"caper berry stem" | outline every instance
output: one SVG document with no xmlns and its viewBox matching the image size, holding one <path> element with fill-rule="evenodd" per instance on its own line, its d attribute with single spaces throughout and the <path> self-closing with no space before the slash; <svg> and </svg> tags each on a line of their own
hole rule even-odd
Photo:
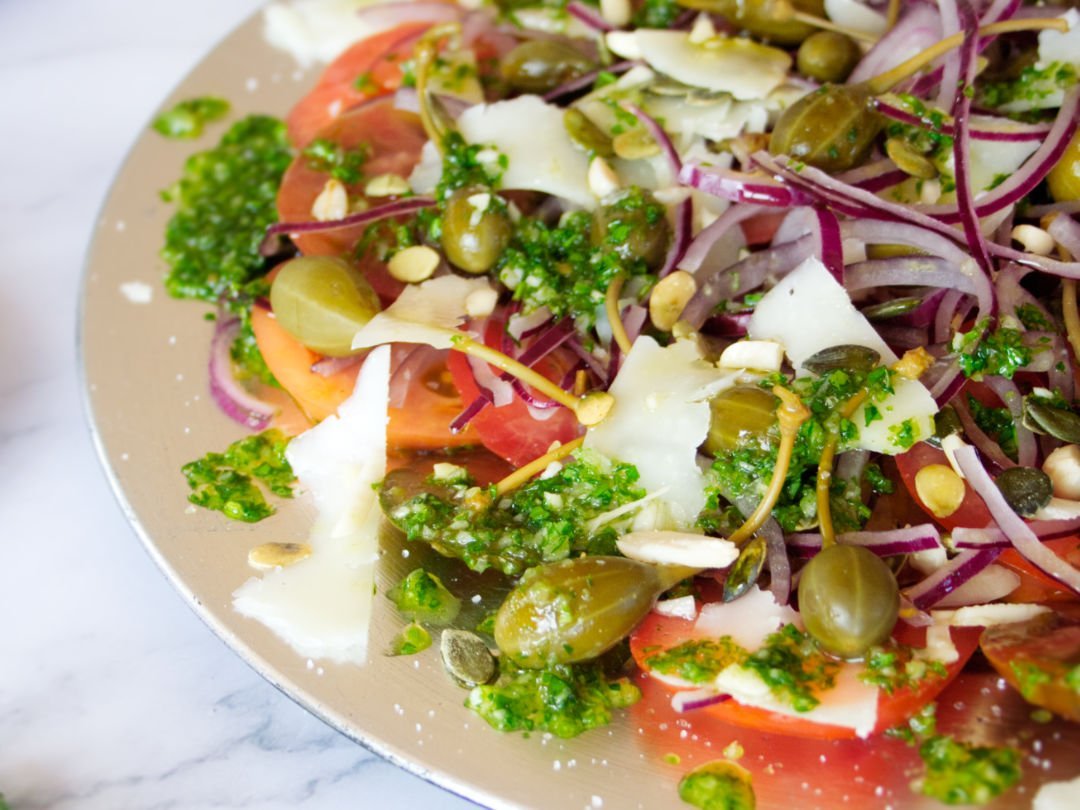
<svg viewBox="0 0 1080 810">
<path fill-rule="evenodd" d="M 622 320 L 618 305 L 618 300 L 625 281 L 625 275 L 618 274 L 612 280 L 608 287 L 605 297 L 605 310 L 611 326 L 614 340 L 624 354 L 628 353 L 632 350 L 632 345 Z"/>
<path fill-rule="evenodd" d="M 614 403 L 614 399 L 608 392 L 594 391 L 578 397 L 566 391 L 540 373 L 503 353 L 462 334 L 453 336 L 452 342 L 455 349 L 485 362 L 509 374 L 574 412 L 581 424 L 591 426 L 599 423 L 604 419 Z"/>
<path fill-rule="evenodd" d="M 760 529 L 769 518 L 782 490 L 790 464 L 799 428 L 810 417 L 810 412 L 795 393 L 781 386 L 774 386 L 772 391 L 781 401 L 776 411 L 780 430 L 780 443 L 768 490 L 753 513 L 745 521 L 728 539 L 733 543 L 740 544 L 744 542 Z"/>
<path fill-rule="evenodd" d="M 820 29 L 843 34 L 857 40 L 872 44 L 878 42 L 878 37 L 867 32 L 849 28 L 834 23 L 827 19 L 793 9 L 791 19 L 795 20 Z"/>
<path fill-rule="evenodd" d="M 434 101 L 430 94 L 428 86 L 430 73 L 438 54 L 438 42 L 447 37 L 458 38 L 461 33 L 461 23 L 444 23 L 429 30 L 418 43 L 415 50 L 415 69 L 416 85 L 421 123 L 430 140 L 434 143 L 441 153 L 445 152 L 443 142 L 450 128 L 446 120 L 434 108 Z"/>
<path fill-rule="evenodd" d="M 891 30 L 895 25 L 899 18 L 901 6 L 901 0 L 889 0 L 886 12 L 886 31 Z"/>
<path fill-rule="evenodd" d="M 872 94 L 878 94 L 887 92 L 919 70 L 928 65 L 944 54 L 962 44 L 967 33 L 959 32 L 941 40 L 920 53 L 891 69 L 868 80 L 866 84 Z M 1054 29 L 1063 32 L 1068 31 L 1068 23 L 1062 18 L 1033 18 L 1000 21 L 980 27 L 976 33 L 982 37 L 1016 32 Z"/>
<path fill-rule="evenodd" d="M 546 469 L 551 463 L 561 460 L 581 447 L 584 441 L 584 437 L 579 437 L 560 446 L 518 468 L 512 473 L 502 479 L 495 484 L 495 496 L 499 497 L 518 488 Z"/>
</svg>

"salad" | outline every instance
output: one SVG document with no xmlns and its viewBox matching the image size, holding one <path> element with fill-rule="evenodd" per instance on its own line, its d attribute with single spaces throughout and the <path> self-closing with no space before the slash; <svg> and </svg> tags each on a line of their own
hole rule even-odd
<svg viewBox="0 0 1080 810">
<path fill-rule="evenodd" d="M 434 644 L 465 705 L 496 729 L 576 737 L 657 696 L 670 711 L 797 738 L 909 741 L 926 765 L 911 790 L 950 804 L 990 802 L 1020 782 L 1022 751 L 936 733 L 934 700 L 966 669 L 992 669 L 1030 704 L 1034 719 L 1080 721 L 1080 430 L 1078 391 L 1080 239 L 1080 12 L 1010 0 L 864 3 L 853 0 L 568 0 L 488 4 L 417 2 L 363 6 L 322 2 L 273 5 L 266 14 L 269 38 L 304 59 L 331 58 L 317 82 L 282 119 L 256 114 L 231 123 L 215 147 L 193 154 L 165 198 L 176 205 L 165 236 L 168 292 L 215 306 L 208 384 L 216 403 L 249 434 L 184 466 L 191 502 L 242 522 L 272 519 L 278 501 L 303 492 L 317 511 L 310 535 L 250 549 L 253 577 L 237 586 L 233 605 L 309 658 L 361 665 L 373 654 L 415 655 Z M 385 594 L 373 592 L 383 532 L 500 583 L 501 604 L 477 619 L 435 571 L 420 565 Z M 699 807 L 753 807 L 752 776 L 729 750 L 684 776 L 678 795 Z M 187 139 L 224 125 L 226 99 L 189 99 L 154 122 L 162 135 Z M 368 622 L 387 597 L 402 619 L 392 650 L 369 650 Z M 1039 802 L 1077 787 L 1046 786 Z"/>
</svg>

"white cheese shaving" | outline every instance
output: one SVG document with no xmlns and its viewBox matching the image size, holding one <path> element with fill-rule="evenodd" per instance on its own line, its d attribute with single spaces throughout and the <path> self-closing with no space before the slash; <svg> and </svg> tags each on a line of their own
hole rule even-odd
<svg viewBox="0 0 1080 810">
<path fill-rule="evenodd" d="M 867 347 L 877 351 L 884 363 L 893 363 L 897 358 L 869 322 L 853 305 L 846 291 L 833 277 L 820 260 L 811 257 L 777 283 L 758 303 L 748 325 L 748 334 L 752 339 L 773 340 L 782 344 L 798 374 L 806 373 L 802 364 L 814 354 L 828 347 L 847 344 Z M 927 389 L 917 381 L 895 378 L 894 384 L 895 393 L 883 402 L 875 404 L 882 418 L 865 426 L 865 407 L 856 412 L 852 420 L 860 428 L 856 447 L 892 455 L 905 449 L 896 440 L 895 432 L 906 420 L 911 420 L 912 435 L 916 441 L 933 433 L 933 416 L 937 411 L 937 405 Z"/>
<path fill-rule="evenodd" d="M 1035 795 L 1032 806 L 1032 810 L 1075 810 L 1077 803 L 1077 798 L 1080 794 L 1080 775 L 1071 780 L 1045 783 L 1040 787 Z"/>
<path fill-rule="evenodd" d="M 642 58 L 657 71 L 688 85 L 731 94 L 736 100 L 763 99 L 785 80 L 791 66 L 791 57 L 784 51 L 741 38 L 717 36 L 699 44 L 692 42 L 688 32 L 650 29 L 638 29 L 632 33 L 638 55 L 626 56 L 635 51 L 635 47 L 620 46 L 621 41 L 608 36 L 608 46 L 625 58 Z"/>
<path fill-rule="evenodd" d="M 302 67 L 329 62 L 356 42 L 392 28 L 398 24 L 390 13 L 376 16 L 358 14 L 359 9 L 373 4 L 373 0 L 291 0 L 272 4 L 264 11 L 264 37 L 269 44 L 291 54 Z"/>
<path fill-rule="evenodd" d="M 684 619 L 690 621 L 694 620 L 697 616 L 697 607 L 695 598 L 691 595 L 687 595 L 671 599 L 661 600 L 655 605 L 654 610 L 657 614 L 668 617 Z"/>
<path fill-rule="evenodd" d="M 353 338 L 352 349 L 367 348 L 393 342 L 428 344 L 438 349 L 450 349 L 453 345 L 453 338 L 460 333 L 456 328 L 467 319 L 470 296 L 491 287 L 486 278 L 465 278 L 455 275 L 447 275 L 415 285 L 409 285 L 389 308 L 379 313 L 360 329 Z"/>
<path fill-rule="evenodd" d="M 880 35 L 885 32 L 887 25 L 887 19 L 885 15 L 856 0 L 823 0 L 827 18 L 841 27 L 876 35 Z"/>
<path fill-rule="evenodd" d="M 589 429 L 585 439 L 585 447 L 638 467 L 641 484 L 650 494 L 668 486 L 668 494 L 661 500 L 671 507 L 677 526 L 686 527 L 692 523 L 705 504 L 704 477 L 697 459 L 697 451 L 707 435 L 710 419 L 709 397 L 735 383 L 736 373 L 720 370 L 704 360 L 697 343 L 682 339 L 662 349 L 651 337 L 640 337 L 633 345 L 609 390 L 616 401 L 611 412 L 600 424 Z"/>
<path fill-rule="evenodd" d="M 315 659 L 326 658 L 339 663 L 363 663 L 366 657 L 381 516 L 373 486 L 385 476 L 387 410 L 388 406 L 390 350 L 387 346 L 374 350 L 364 362 L 352 395 L 328 418 L 290 442 L 286 455 L 295 473 L 312 496 L 318 512 L 310 537 L 312 555 L 288 567 L 276 569 L 246 582 L 233 594 L 236 611 L 263 623 L 301 655 Z"/>
<path fill-rule="evenodd" d="M 956 627 L 989 627 L 1026 621 L 1044 613 L 1050 612 L 1050 608 L 1041 605 L 1024 603 L 998 603 L 966 606 L 952 610 L 935 610 L 930 612 L 935 623 Z"/>
<path fill-rule="evenodd" d="M 1038 66 L 1047 66 L 1054 62 L 1058 62 L 1080 66 L 1080 12 L 1073 8 L 1069 8 L 1062 16 L 1068 24 L 1069 28 L 1067 32 L 1061 32 L 1050 29 L 1041 31 L 1038 36 Z"/>
<path fill-rule="evenodd" d="M 771 591 L 761 589 L 754 584 L 744 595 L 728 603 L 712 602 L 703 606 L 694 627 L 694 636 L 718 638 L 729 635 L 734 642 L 749 650 L 756 650 L 764 646 L 766 638 L 786 624 L 800 624 L 800 617 L 789 605 L 778 605 Z"/>
</svg>

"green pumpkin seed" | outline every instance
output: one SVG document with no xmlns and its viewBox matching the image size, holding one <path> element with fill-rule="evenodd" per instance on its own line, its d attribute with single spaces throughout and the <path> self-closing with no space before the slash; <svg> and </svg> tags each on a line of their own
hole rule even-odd
<svg viewBox="0 0 1080 810">
<path fill-rule="evenodd" d="M 880 362 L 880 355 L 877 351 L 864 346 L 844 344 L 826 348 L 817 352 L 803 362 L 803 367 L 812 373 L 820 376 L 839 369 L 868 372 L 875 368 Z"/>
<path fill-rule="evenodd" d="M 1052 406 L 1035 397 L 1029 396 L 1023 399 L 1023 409 L 1022 422 L 1028 429 L 1040 434 L 1048 434 L 1067 443 L 1074 444 L 1080 443 L 1080 416 L 1070 410 Z"/>
<path fill-rule="evenodd" d="M 915 297 L 905 297 L 891 300 L 867 307 L 861 313 L 870 320 L 883 320 L 904 315 L 914 310 L 922 303 L 922 299 Z"/>
<path fill-rule="evenodd" d="M 570 107 L 564 114 L 564 126 L 572 141 L 588 152 L 603 158 L 610 158 L 615 156 L 612 140 L 607 134 L 582 112 L 576 108 Z"/>
<path fill-rule="evenodd" d="M 1031 516 L 1048 503 L 1053 495 L 1053 485 L 1048 475 L 1039 469 L 1019 466 L 1005 470 L 997 477 L 995 482 L 1010 507 L 1021 516 Z"/>
<path fill-rule="evenodd" d="M 496 666 L 495 658 L 482 638 L 474 633 L 462 630 L 448 629 L 443 631 L 440 642 L 440 652 L 445 669 L 460 686 L 470 688 L 489 682 L 495 676 Z"/>
<path fill-rule="evenodd" d="M 742 548 L 738 558 L 729 570 L 724 583 L 723 594 L 723 602 L 730 602 L 743 595 L 753 585 L 758 581 L 766 558 L 766 539 L 760 535 L 755 537 Z"/>
</svg>

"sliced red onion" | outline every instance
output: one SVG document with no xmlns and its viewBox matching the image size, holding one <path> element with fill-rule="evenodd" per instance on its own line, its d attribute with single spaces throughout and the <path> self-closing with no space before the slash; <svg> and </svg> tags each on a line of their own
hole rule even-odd
<svg viewBox="0 0 1080 810">
<path fill-rule="evenodd" d="M 709 194 L 738 203 L 750 203 L 773 207 L 787 207 L 806 204 L 810 198 L 787 184 L 763 175 L 746 173 L 718 167 L 706 167 L 696 163 L 685 163 L 679 173 L 679 182 Z"/>
<path fill-rule="evenodd" d="M 762 527 L 760 533 L 766 540 L 766 561 L 770 574 L 770 589 L 777 604 L 782 605 L 788 604 L 790 598 L 792 585 L 790 560 L 788 554 L 783 532 L 775 519 L 770 517 Z"/>
<path fill-rule="evenodd" d="M 921 610 L 926 610 L 932 607 L 948 594 L 991 564 L 1002 551 L 997 548 L 983 548 L 962 551 L 933 573 L 915 585 L 904 590 L 902 594 Z"/>
<path fill-rule="evenodd" d="M 969 129 L 971 140 L 1021 143 L 1022 142 L 1043 140 L 1051 130 L 1051 124 L 1028 124 L 1011 121 L 1010 119 L 999 119 L 994 121 L 982 121 L 970 124 Z M 928 120 L 879 98 L 875 100 L 875 108 L 886 117 L 909 125 L 936 132 L 950 137 L 954 135 L 954 129 L 951 123 L 933 124 Z M 847 177 L 843 177 L 844 181 L 856 185 L 861 185 Z"/>
<path fill-rule="evenodd" d="M 215 402 L 227 416 L 239 423 L 255 430 L 263 430 L 268 427 L 275 412 L 274 407 L 251 394 L 237 381 L 232 371 L 231 348 L 242 326 L 238 318 L 228 318 L 219 313 L 211 345 L 208 367 L 210 393 Z"/>
<path fill-rule="evenodd" d="M 866 261 L 850 265 L 846 269 L 845 287 L 850 292 L 887 286 L 915 286 L 957 290 L 972 295 L 978 295 L 982 286 L 977 279 L 949 260 L 932 256 L 920 256 L 916 255 Z"/>
<path fill-rule="evenodd" d="M 1075 258 L 1080 258 L 1080 226 L 1072 216 L 1066 215 L 1057 215 L 1046 229 L 1057 243 Z"/>
<path fill-rule="evenodd" d="M 958 397 L 951 403 L 964 428 L 964 433 L 986 458 L 990 460 L 999 468 L 1003 470 L 1017 466 L 1004 452 L 998 443 L 989 437 L 976 423 L 965 400 Z"/>
<path fill-rule="evenodd" d="M 816 215 L 816 237 L 818 244 L 818 255 L 823 263 L 836 280 L 843 286 L 845 271 L 843 249 L 839 221 L 833 213 L 823 206 L 815 206 L 813 210 Z"/>
<path fill-rule="evenodd" d="M 434 199 L 423 197 L 412 197 L 402 199 L 360 212 L 338 220 L 276 223 L 267 228 L 267 237 L 280 234 L 313 233 L 331 231 L 349 227 L 369 224 L 387 218 L 409 214 L 435 205 Z"/>
<path fill-rule="evenodd" d="M 890 530 L 850 532 L 837 535 L 837 542 L 844 545 L 862 546 L 883 557 L 929 550 L 942 546 L 939 530 L 931 524 L 921 524 L 915 526 Z M 802 557 L 811 557 L 821 549 L 822 541 L 820 533 L 793 533 L 787 535 L 786 541 L 789 548 Z"/>
<path fill-rule="evenodd" d="M 993 526 L 984 528 L 972 528 L 958 527 L 953 529 L 951 533 L 952 542 L 956 548 L 973 549 L 988 547 L 998 547 L 1005 548 L 1011 545 L 1009 539 L 1001 529 Z M 1065 520 L 1043 521 L 1027 521 L 1028 528 L 1040 539 L 1050 539 L 1075 534 L 1080 528 L 1080 517 Z"/>
<path fill-rule="evenodd" d="M 648 318 L 648 310 L 644 307 L 636 304 L 632 304 L 627 307 L 622 316 L 624 329 L 627 334 L 628 339 L 633 343 L 640 335 Z"/>
<path fill-rule="evenodd" d="M 576 18 L 594 31 L 602 33 L 606 33 L 615 30 L 615 27 L 606 21 L 597 10 L 585 5 L 577 0 L 572 0 L 564 6 L 567 13 Z"/>
<path fill-rule="evenodd" d="M 714 245 L 735 226 L 767 210 L 765 207 L 748 204 L 732 204 L 718 218 L 700 231 L 687 248 L 679 264 L 682 269 L 694 273 L 701 267 Z"/>
<path fill-rule="evenodd" d="M 676 269 L 679 265 L 691 243 L 692 235 L 693 205 L 692 198 L 688 197 L 675 205 L 673 231 L 673 238 L 666 254 L 664 263 L 658 273 L 658 278 L 664 278 Z"/>
<path fill-rule="evenodd" d="M 695 328 L 699 328 L 709 317 L 720 301 L 731 299 L 762 284 L 767 276 L 781 276 L 791 271 L 814 253 L 815 239 L 813 234 L 806 234 L 798 239 L 778 246 L 755 252 L 735 264 L 704 277 L 698 276 L 699 288 L 685 308 L 681 317 Z"/>
<path fill-rule="evenodd" d="M 1000 491 L 979 460 L 974 447 L 967 446 L 956 449 L 954 456 L 967 481 L 986 504 L 994 520 L 1009 539 L 1014 548 L 1026 559 L 1042 571 L 1074 592 L 1080 594 L 1080 572 L 1041 543 L 1036 535 L 1020 516 L 1008 505 Z"/>
<path fill-rule="evenodd" d="M 992 564 L 955 589 L 936 603 L 935 608 L 943 609 L 991 603 L 1003 598 L 1016 589 L 1020 583 L 1020 576 L 1005 566 Z"/>
<path fill-rule="evenodd" d="M 968 91 L 973 89 L 976 71 L 977 20 L 971 7 L 966 1 L 959 4 L 959 19 L 966 33 L 962 44 L 958 52 L 957 71 L 960 80 L 953 83 L 952 74 L 953 61 L 947 59 L 943 71 L 943 96 L 946 91 L 955 94 L 951 110 L 954 122 L 954 135 L 953 150 L 957 205 L 960 219 L 972 253 L 980 267 L 990 277 L 994 269 L 976 210 L 970 179 L 970 139 L 968 127 L 968 120 L 971 113 L 971 96 Z M 939 0 L 947 5 L 954 0 Z M 946 16 L 943 12 L 943 27 Z"/>
<path fill-rule="evenodd" d="M 1072 200 L 1070 201 L 1058 202 L 1048 204 L 1029 206 L 1024 212 L 1025 218 L 1036 219 L 1053 214 L 1067 214 L 1071 215 L 1080 213 L 1080 200 Z"/>
<path fill-rule="evenodd" d="M 916 627 L 927 627 L 933 623 L 933 619 L 929 613 L 916 607 L 902 592 L 900 598 L 899 619 L 909 626 Z"/>
<path fill-rule="evenodd" d="M 903 12 L 895 24 L 866 54 L 849 77 L 848 82 L 854 84 L 870 79 L 900 64 L 905 60 L 923 51 L 942 38 L 940 17 L 933 3 L 905 3 Z"/>
<path fill-rule="evenodd" d="M 845 183 L 876 193 L 895 185 L 907 179 L 909 175 L 898 168 L 892 160 L 887 158 L 883 158 L 836 175 L 838 179 Z"/>
<path fill-rule="evenodd" d="M 662 153 L 674 177 L 678 177 L 682 168 L 682 161 L 669 136 L 660 124 L 636 105 L 629 102 L 624 102 L 620 105 L 628 112 L 637 118 L 653 139 L 660 147 Z"/>
<path fill-rule="evenodd" d="M 363 362 L 364 356 L 361 354 L 344 357 L 326 357 L 322 358 L 311 365 L 311 371 L 321 376 L 328 377 L 355 367 L 359 365 Z"/>
<path fill-rule="evenodd" d="M 489 392 L 491 396 L 490 401 L 495 407 L 503 407 L 514 400 L 514 389 L 509 381 L 501 379 L 500 375 L 496 374 L 486 362 L 467 354 L 467 360 L 476 383 L 481 389 Z"/>
<path fill-rule="evenodd" d="M 962 79 L 969 56 L 964 53 L 965 48 L 953 49 L 939 59 L 941 76 L 938 95 L 934 105 L 942 109 L 952 105 L 954 94 L 964 85 Z M 956 0 L 937 0 L 941 24 L 941 39 L 946 38 L 967 29 L 966 38 L 971 40 L 971 56 L 974 57 L 977 35 L 973 32 L 978 23 L 974 20 L 974 13 L 965 0 L 961 0 L 963 7 L 963 21 L 961 9 Z"/>
<path fill-rule="evenodd" d="M 610 381 L 606 367 L 590 352 L 583 347 L 576 336 L 572 336 L 567 342 L 567 347 L 573 351 L 586 365 L 601 384 L 606 387 Z"/>
<path fill-rule="evenodd" d="M 683 713 L 699 709 L 728 700 L 730 696 L 719 692 L 712 688 L 707 687 L 700 689 L 677 691 L 672 698 L 672 707 L 676 712 Z"/>
<path fill-rule="evenodd" d="M 545 307 L 540 307 L 527 314 L 518 312 L 511 315 L 507 322 L 506 333 L 517 342 L 536 334 L 552 320 L 551 312 Z"/>
<path fill-rule="evenodd" d="M 714 316 L 708 320 L 708 331 L 719 336 L 738 338 L 746 336 L 748 332 L 748 323 L 752 313 L 721 314 Z"/>
<path fill-rule="evenodd" d="M 603 68 L 591 71 L 554 88 L 543 95 L 542 99 L 549 102 L 556 101 L 562 98 L 592 87 L 599 76 L 602 72 L 617 75 L 624 73 L 636 66 L 644 64 L 636 60 L 624 60 Z"/>
</svg>

